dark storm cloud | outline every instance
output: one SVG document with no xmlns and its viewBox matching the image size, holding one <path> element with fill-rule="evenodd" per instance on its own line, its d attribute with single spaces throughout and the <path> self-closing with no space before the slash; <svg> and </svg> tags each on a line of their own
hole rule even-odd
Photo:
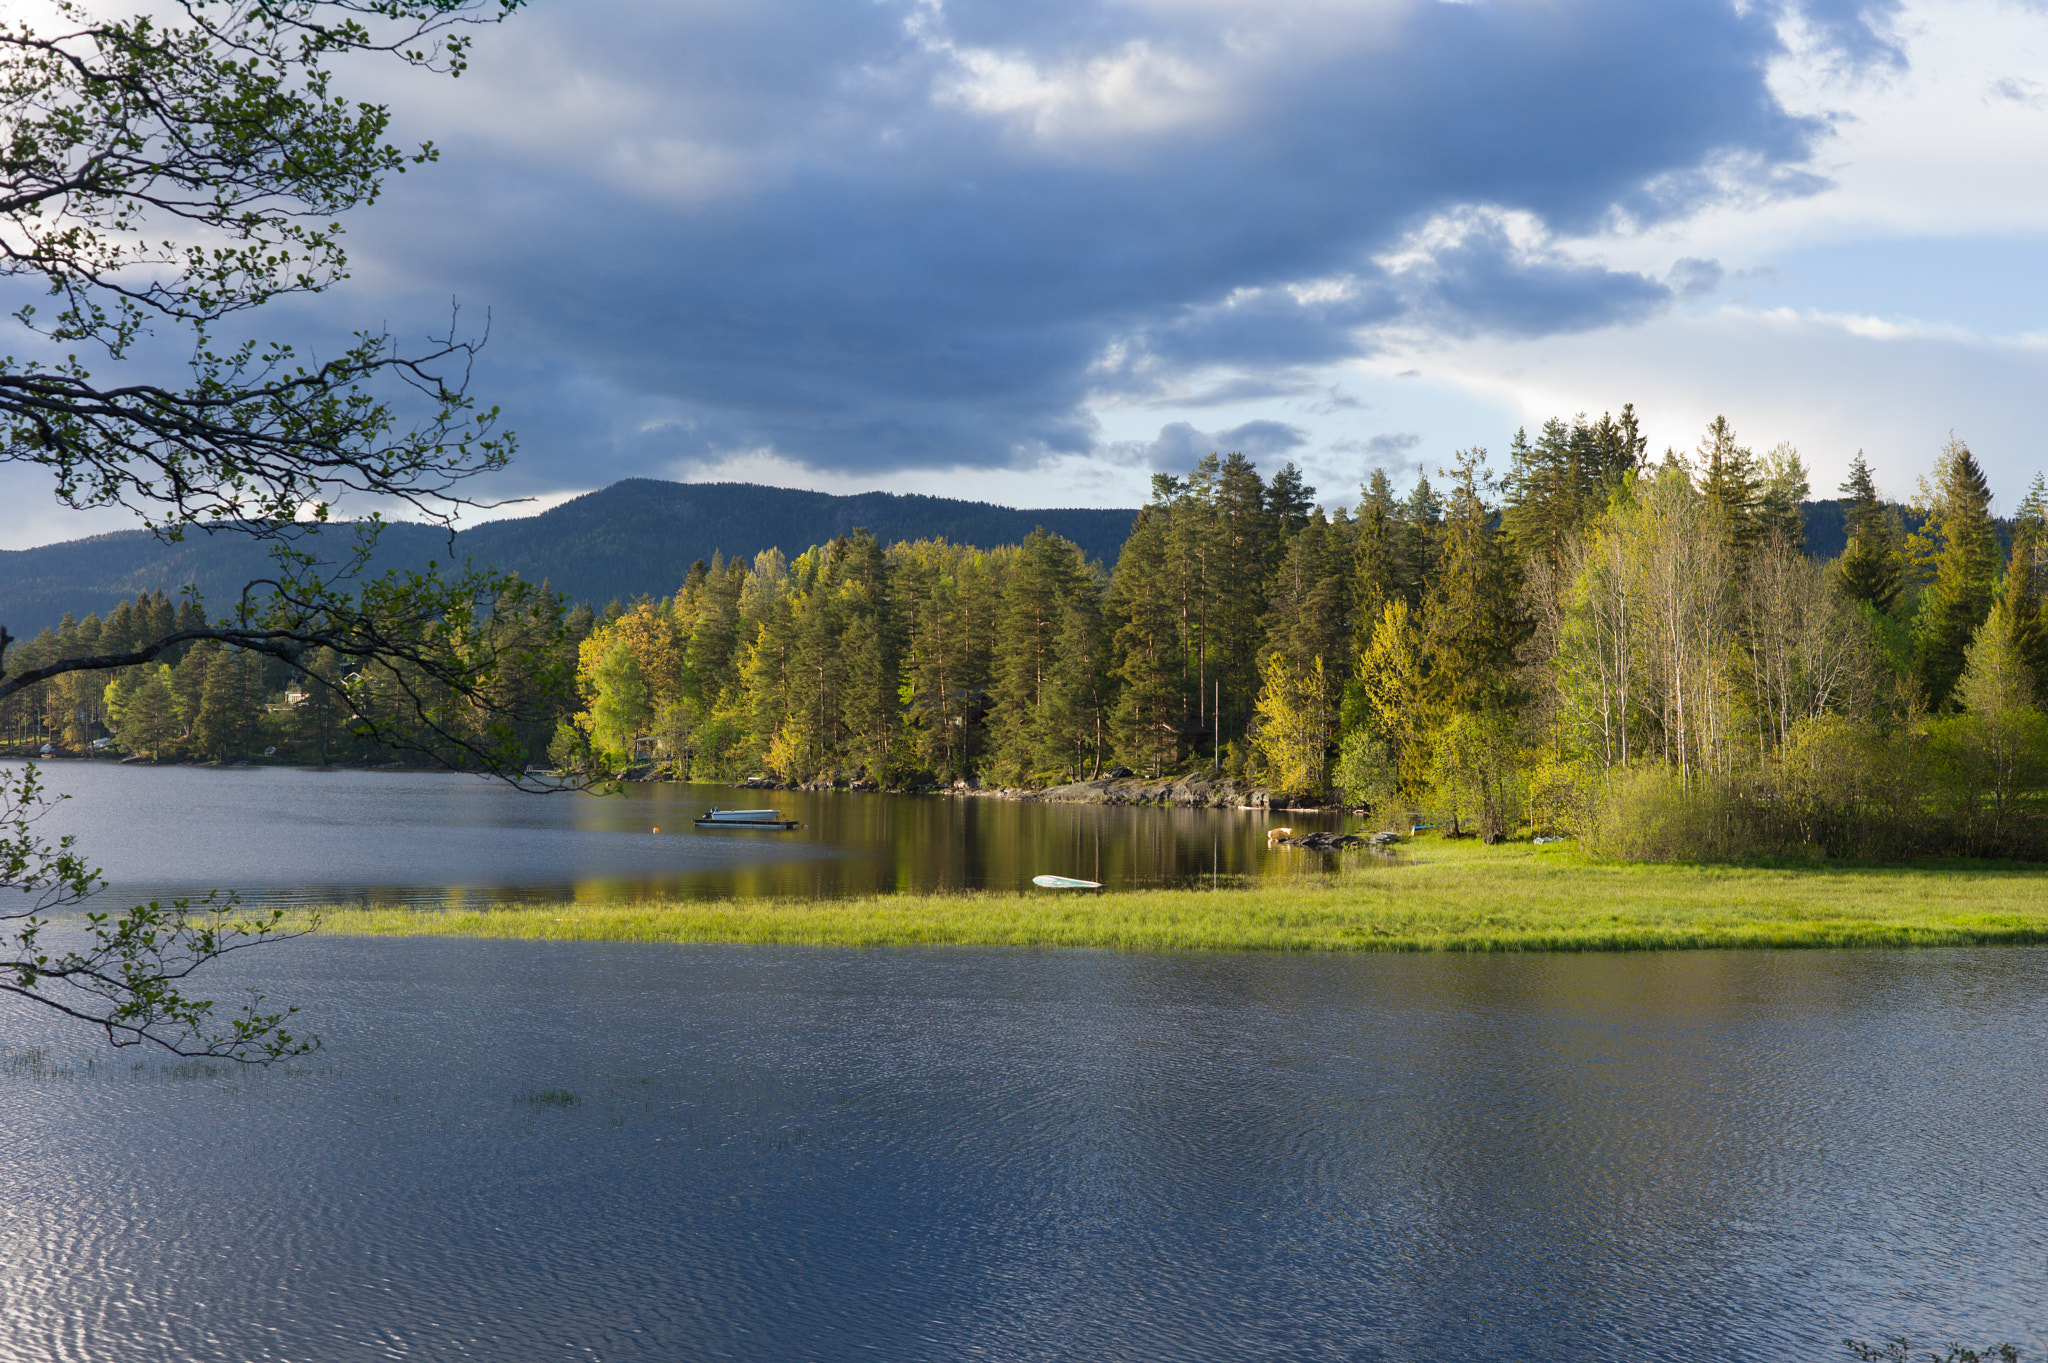
<svg viewBox="0 0 2048 1363">
<path fill-rule="evenodd" d="M 1799 193 L 1816 183 L 1796 169 L 1820 130 L 1777 106 L 1763 77 L 1779 46 L 1771 11 L 1706 1 L 1441 4 L 1399 0 L 1336 16 L 1323 7 L 829 3 L 586 3 L 524 12 L 483 44 L 458 93 L 480 104 L 400 111 L 445 152 L 353 230 L 388 299 L 409 306 L 452 293 L 494 307 L 493 345 L 478 379 L 503 395 L 532 479 L 590 481 L 753 449 L 845 471 L 1006 463 L 1097 446 L 1090 396 L 1144 401 L 1236 383 L 1244 394 L 1305 391 L 1305 368 L 1369 350 L 1384 327 L 1537 336 L 1641 319 L 1698 281 L 1697 271 L 1663 281 L 1560 256 L 1549 236 L 1687 211 L 1725 192 Z M 1871 23 L 1832 1 L 1807 6 L 1817 29 L 1853 57 L 1883 45 Z"/>
</svg>

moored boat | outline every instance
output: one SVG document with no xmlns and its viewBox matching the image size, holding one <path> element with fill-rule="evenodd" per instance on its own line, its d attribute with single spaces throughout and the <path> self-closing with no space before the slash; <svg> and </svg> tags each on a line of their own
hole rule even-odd
<svg viewBox="0 0 2048 1363">
<path fill-rule="evenodd" d="M 762 828 L 793 829 L 800 826 L 799 822 L 788 818 L 779 811 L 771 809 L 759 810 L 722 810 L 713 808 L 693 821 L 698 827 L 723 826 Z"/>
</svg>

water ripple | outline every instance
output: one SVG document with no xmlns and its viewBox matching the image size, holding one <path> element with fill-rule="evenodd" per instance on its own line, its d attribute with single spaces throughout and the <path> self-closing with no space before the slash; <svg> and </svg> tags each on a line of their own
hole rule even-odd
<svg viewBox="0 0 2048 1363">
<path fill-rule="evenodd" d="M 1838 1356 L 1842 1335 L 2048 1342 L 2048 1146 L 2031 1117 L 2048 1077 L 2048 951 L 1696 954 L 1436 960 L 976 951 L 820 951 L 316 938 L 276 947 L 259 962 L 273 995 L 301 1000 L 330 1045 L 315 1063 L 258 1073 L 109 1054 L 9 1003 L 0 1023 L 0 1360 L 710 1359 L 1765 1359 Z"/>
</svg>

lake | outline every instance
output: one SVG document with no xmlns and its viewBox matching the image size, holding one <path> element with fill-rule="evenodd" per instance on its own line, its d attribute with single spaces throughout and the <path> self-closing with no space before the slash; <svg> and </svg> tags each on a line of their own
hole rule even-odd
<svg viewBox="0 0 2048 1363">
<path fill-rule="evenodd" d="M 1433 958 L 765 948 L 311 938 L 244 960 L 274 994 L 299 1001 L 328 1047 L 308 1064 L 258 1072 L 111 1052 L 12 1001 L 0 1002 L 0 1355 L 14 1360 L 586 1360 L 1845 1359 L 1843 1335 L 2048 1345 L 2048 1144 L 2037 1116 L 2048 1068 L 2048 952 L 2034 949 Z"/>
<path fill-rule="evenodd" d="M 249 952 L 209 977 L 214 998 L 258 984 L 327 1041 L 310 1061 L 259 1071 L 118 1051 L 18 1001 L 0 996 L 0 1360 L 284 1360 L 1389 1359 L 1846 1359 L 1842 1336 L 2048 1346 L 2048 1143 L 2036 1115 L 2048 1090 L 2048 950 L 1360 957 L 1006 950 L 879 950 L 310 938 Z M 685 821 L 709 805 L 757 802 L 723 787 L 639 786 L 616 798 L 526 796 L 465 777 L 121 767 L 52 766 L 70 827 L 125 894 L 233 886 L 255 900 L 414 902 L 1018 886 L 1041 869 L 1140 886 L 1326 873 L 1338 860 L 1265 850 L 1266 815 L 782 792 L 767 800 L 811 825 L 795 835 L 696 833 Z"/>
<path fill-rule="evenodd" d="M 628 784 L 619 795 L 529 794 L 478 777 L 446 774 L 247 768 L 144 767 L 73 761 L 43 767 L 50 788 L 70 794 L 52 824 L 78 836 L 82 852 L 107 871 L 111 895 L 134 899 L 234 889 L 250 903 L 434 903 L 788 895 L 812 897 L 969 888 L 1018 889 L 1046 872 L 1098 881 L 1115 888 L 1240 883 L 1245 879 L 1325 874 L 1338 865 L 1374 864 L 1371 853 L 1329 854 L 1266 847 L 1266 829 L 1280 823 L 1303 830 L 1355 824 L 1336 815 L 1045 804 L 974 797 L 900 796 L 845 792 L 758 792 L 711 784 Z M 712 807 L 778 809 L 807 826 L 790 832 L 695 829 L 690 820 Z"/>
</svg>

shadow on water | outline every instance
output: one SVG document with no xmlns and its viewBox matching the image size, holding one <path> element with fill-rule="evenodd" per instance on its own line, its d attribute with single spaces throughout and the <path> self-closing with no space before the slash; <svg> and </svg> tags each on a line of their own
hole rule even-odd
<svg viewBox="0 0 2048 1363">
<path fill-rule="evenodd" d="M 50 768 L 52 787 L 75 796 L 60 809 L 59 821 L 106 870 L 114 895 L 136 899 L 233 888 L 253 905 L 335 902 L 462 905 L 509 901 L 605 901 L 684 897 L 836 897 L 940 891 L 1022 889 L 1041 873 L 1098 881 L 1110 889 L 1230 885 L 1326 876 L 1339 867 L 1385 866 L 1384 856 L 1268 847 L 1269 828 L 1355 830 L 1357 819 L 1315 812 L 1073 805 L 951 796 L 900 796 L 847 792 L 752 792 L 711 784 L 632 784 L 616 795 L 525 795 L 476 778 L 449 775 L 268 769 L 123 768 L 70 762 Z M 697 829 L 691 820 L 714 806 L 772 807 L 803 825 L 795 830 Z"/>
</svg>

